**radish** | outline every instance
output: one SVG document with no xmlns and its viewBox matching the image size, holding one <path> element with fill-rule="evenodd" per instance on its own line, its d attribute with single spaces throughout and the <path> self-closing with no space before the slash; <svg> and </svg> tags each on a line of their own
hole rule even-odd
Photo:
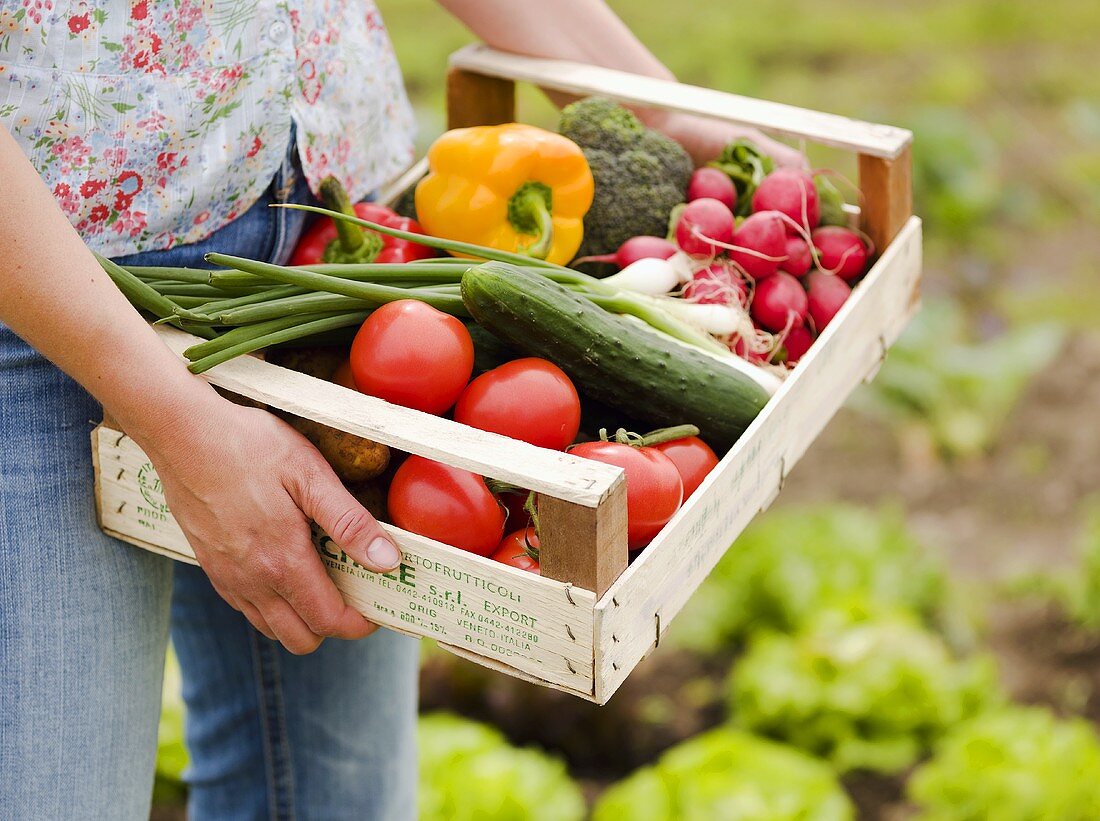
<svg viewBox="0 0 1100 821">
<path fill-rule="evenodd" d="M 737 246 L 740 250 L 729 249 L 729 258 L 750 276 L 754 279 L 759 280 L 772 276 L 778 269 L 786 254 L 786 234 L 784 224 L 779 214 L 774 211 L 764 211 L 753 214 L 744 220 L 733 234 L 732 245 Z"/>
<path fill-rule="evenodd" d="M 781 270 L 800 278 L 806 275 L 813 265 L 813 259 L 809 244 L 799 236 L 787 236 L 785 250 L 787 259 L 779 265 Z"/>
<path fill-rule="evenodd" d="M 812 233 L 813 243 L 819 254 L 819 265 L 823 271 L 835 274 L 848 282 L 864 274 L 871 249 L 868 243 L 857 233 L 847 228 L 838 226 L 825 226 L 815 229 Z"/>
<path fill-rule="evenodd" d="M 730 304 L 734 302 L 743 306 L 747 297 L 746 284 L 725 265 L 721 263 L 714 263 L 695 273 L 691 282 L 686 285 L 682 294 L 684 299 L 703 304 Z"/>
<path fill-rule="evenodd" d="M 774 171 L 761 181 L 752 197 L 753 212 L 772 210 L 784 213 L 800 226 L 810 231 L 820 223 L 820 204 L 813 176 L 806 171 L 789 167 L 783 167 Z M 797 233 L 794 226 L 788 225 L 786 229 L 788 233 Z"/>
<path fill-rule="evenodd" d="M 713 256 L 719 251 L 714 242 L 728 244 L 732 241 L 734 230 L 734 218 L 732 212 L 724 203 L 714 198 L 705 197 L 688 203 L 684 208 L 677 223 L 675 233 L 677 244 L 685 253 L 697 256 Z"/>
<path fill-rule="evenodd" d="M 817 332 L 822 332 L 847 300 L 851 292 L 850 287 L 841 277 L 817 271 L 807 277 L 805 281 L 808 295 L 808 311 Z"/>
<path fill-rule="evenodd" d="M 756 291 L 751 304 L 751 313 L 753 320 L 761 327 L 776 334 L 790 327 L 797 327 L 803 324 L 808 312 L 808 297 L 798 280 L 789 274 L 780 272 L 757 283 Z"/>
<path fill-rule="evenodd" d="M 592 263 L 606 263 L 613 264 L 622 269 L 639 260 L 648 258 L 667 259 L 677 252 L 676 246 L 666 239 L 661 237 L 641 235 L 629 238 L 621 244 L 615 253 L 610 254 L 582 257 L 575 260 L 573 264 Z"/>
<path fill-rule="evenodd" d="M 785 354 L 785 361 L 787 365 L 795 365 L 809 349 L 813 343 L 814 337 L 810 330 L 804 326 L 798 326 L 791 329 L 783 343 Z"/>
<path fill-rule="evenodd" d="M 735 208 L 737 200 L 737 191 L 730 177 L 718 169 L 710 167 L 703 167 L 694 171 L 688 185 L 686 198 L 688 202 L 694 201 L 702 198 L 711 198 L 719 200 L 732 212 Z"/>
<path fill-rule="evenodd" d="M 768 355 L 752 349 L 742 336 L 738 336 L 732 343 L 730 347 L 735 354 L 753 364 L 760 365 L 765 365 L 769 363 L 769 359 Z"/>
</svg>

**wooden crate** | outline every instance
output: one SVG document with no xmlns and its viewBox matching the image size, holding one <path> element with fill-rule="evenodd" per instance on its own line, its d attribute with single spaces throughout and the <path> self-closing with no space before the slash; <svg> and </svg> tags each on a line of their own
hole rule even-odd
<svg viewBox="0 0 1100 821">
<path fill-rule="evenodd" d="M 858 383 L 871 377 L 917 307 L 921 266 L 921 223 L 911 215 L 909 131 L 584 65 L 509 55 L 472 46 L 453 55 L 448 76 L 448 102 L 451 127 L 514 120 L 514 83 L 519 80 L 578 95 L 601 94 L 624 102 L 702 114 L 857 152 L 863 193 L 862 226 L 883 252 L 853 295 L 747 431 L 647 549 L 627 566 L 625 483 L 621 469 L 540 448 L 401 407 L 250 357 L 233 360 L 204 374 L 215 385 L 285 411 L 408 451 L 539 492 L 543 575 L 536 576 L 389 526 L 404 555 L 400 569 L 384 576 L 366 572 L 319 531 L 315 542 L 329 573 L 347 599 L 373 621 L 410 634 L 435 638 L 446 648 L 490 668 L 604 704 L 643 657 L 657 645 L 670 622 L 743 528 L 778 495 L 790 470 Z M 195 556 L 167 508 L 156 473 L 144 453 L 124 434 L 101 425 L 92 435 L 100 520 L 104 531 L 140 547 L 192 563 Z M 178 353 L 197 340 L 182 332 L 159 325 L 162 340 Z"/>
</svg>

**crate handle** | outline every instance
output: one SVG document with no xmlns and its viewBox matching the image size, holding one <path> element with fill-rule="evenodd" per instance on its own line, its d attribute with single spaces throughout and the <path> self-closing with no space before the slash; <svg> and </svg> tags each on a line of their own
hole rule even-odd
<svg viewBox="0 0 1100 821">
<path fill-rule="evenodd" d="M 597 94 L 628 104 L 707 116 L 785 136 L 855 152 L 859 155 L 859 174 L 863 203 L 861 226 L 879 251 L 884 250 L 912 214 L 910 131 L 893 126 L 855 120 L 846 117 L 581 63 L 524 56 L 496 50 L 475 43 L 451 54 L 447 82 L 448 127 L 453 128 L 515 121 L 515 82 L 528 82 L 544 88 L 582 96 Z"/>
<path fill-rule="evenodd" d="M 704 115 L 786 136 L 888 159 L 896 159 L 911 142 L 912 132 L 894 126 L 865 122 L 841 116 L 666 80 L 576 62 L 532 57 L 499 51 L 480 44 L 473 44 L 454 52 L 449 59 L 450 75 L 467 74 L 500 81 L 493 93 L 473 107 L 464 98 L 462 115 L 475 112 L 478 106 L 495 109 L 508 103 L 509 94 L 504 91 L 505 83 L 528 82 L 542 87 L 580 96 L 598 94 L 628 104 Z M 494 88 L 493 84 L 481 84 L 481 90 Z"/>
</svg>

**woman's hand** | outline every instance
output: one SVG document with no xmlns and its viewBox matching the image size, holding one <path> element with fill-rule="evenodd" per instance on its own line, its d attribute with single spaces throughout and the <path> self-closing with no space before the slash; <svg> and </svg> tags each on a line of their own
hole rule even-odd
<svg viewBox="0 0 1100 821">
<path fill-rule="evenodd" d="M 745 138 L 753 142 L 772 157 L 779 166 L 804 167 L 807 163 L 805 156 L 796 149 L 766 136 L 758 130 L 713 119 L 674 112 L 653 112 L 645 117 L 647 125 L 666 134 L 679 142 L 688 151 L 697 167 L 717 158 L 724 148 L 735 139 Z"/>
<path fill-rule="evenodd" d="M 167 501 L 217 592 L 264 634 L 298 655 L 316 650 L 324 637 L 358 639 L 377 628 L 346 603 L 327 574 L 311 540 L 310 521 L 315 521 L 350 557 L 371 571 L 387 572 L 400 563 L 400 553 L 371 515 L 351 496 L 313 445 L 289 426 L 266 411 L 238 406 L 211 393 L 214 401 L 194 410 L 195 424 L 133 436 L 154 461 Z"/>
</svg>

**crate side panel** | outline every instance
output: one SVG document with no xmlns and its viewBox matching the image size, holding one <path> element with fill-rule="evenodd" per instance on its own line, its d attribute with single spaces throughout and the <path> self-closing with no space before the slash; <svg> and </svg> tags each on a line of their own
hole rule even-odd
<svg viewBox="0 0 1100 821">
<path fill-rule="evenodd" d="M 442 417 L 391 404 L 383 400 L 249 356 L 242 356 L 212 368 L 202 376 L 221 388 L 284 411 L 405 451 L 544 493 L 586 507 L 597 507 L 620 479 L 621 469 L 466 426 Z M 162 341 L 178 355 L 201 339 L 166 325 L 155 326 Z"/>
<path fill-rule="evenodd" d="M 316 533 L 315 544 L 330 576 L 348 601 L 372 621 L 417 635 L 430 637 L 572 691 L 591 693 L 593 677 L 593 615 L 595 596 L 587 591 L 546 579 L 386 526 L 402 549 L 402 567 L 386 575 L 371 573 L 352 561 L 324 533 Z M 166 505 L 157 475 L 144 452 L 126 435 L 100 427 L 94 440 L 98 459 L 97 493 L 102 527 L 111 534 L 154 552 L 193 561 L 194 553 Z"/>
<path fill-rule="evenodd" d="M 483 656 L 461 647 L 439 643 L 438 647 L 460 658 L 471 661 L 490 670 L 501 673 L 528 683 L 535 684 L 572 695 L 590 702 L 595 700 L 593 689 L 581 691 L 533 676 L 507 664 Z"/>
<path fill-rule="evenodd" d="M 896 340 L 916 308 L 921 264 L 921 222 L 913 217 L 816 344 L 758 418 L 667 527 L 597 604 L 596 700 L 605 702 L 643 656 L 656 646 L 659 636 L 750 520 L 775 499 L 788 472 L 863 378 L 878 367 L 886 348 Z"/>
</svg>

